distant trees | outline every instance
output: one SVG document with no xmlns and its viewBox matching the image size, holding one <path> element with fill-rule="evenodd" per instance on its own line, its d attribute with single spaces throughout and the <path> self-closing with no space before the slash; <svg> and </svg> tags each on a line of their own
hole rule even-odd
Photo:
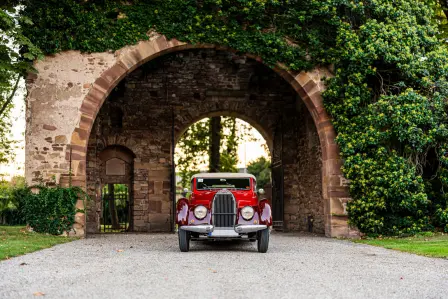
<svg viewBox="0 0 448 299">
<path fill-rule="evenodd" d="M 29 72 L 34 70 L 30 61 L 42 56 L 40 50 L 32 44 L 28 38 L 24 36 L 18 23 L 32 24 L 31 20 L 19 14 L 20 6 L 18 5 L 20 1 L 3 1 L 0 5 L 0 163 L 5 162 L 13 155 L 13 141 L 10 140 L 11 124 L 10 116 L 14 97 L 20 88 L 20 80 Z"/>
<path fill-rule="evenodd" d="M 243 122 L 237 124 L 237 119 L 233 117 L 213 117 L 201 120 L 190 126 L 181 138 L 177 145 L 176 165 L 178 174 L 181 178 L 181 185 L 185 187 L 188 186 L 190 177 L 194 174 L 199 172 L 201 166 L 206 165 L 210 172 L 237 172 L 238 156 L 238 146 L 244 138 L 250 134 L 252 127 L 244 124 Z"/>
<path fill-rule="evenodd" d="M 257 187 L 262 188 L 264 188 L 271 180 L 271 170 L 270 168 L 271 164 L 269 160 L 262 156 L 255 160 L 249 163 L 247 169 L 248 173 L 252 174 L 256 177 L 257 181 Z"/>
<path fill-rule="evenodd" d="M 16 176 L 11 179 L 11 181 L 0 181 L 0 224 L 24 224 L 24 219 L 22 213 L 23 201 L 24 195 L 27 191 L 25 190 L 26 185 L 24 177 L 20 176 Z"/>
</svg>

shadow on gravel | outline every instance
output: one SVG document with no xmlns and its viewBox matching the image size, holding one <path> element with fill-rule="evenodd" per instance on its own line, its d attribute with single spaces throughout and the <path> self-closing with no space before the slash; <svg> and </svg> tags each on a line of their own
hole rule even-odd
<svg viewBox="0 0 448 299">
<path fill-rule="evenodd" d="M 252 252 L 257 253 L 257 242 L 241 241 L 198 241 L 194 242 L 194 241 L 190 243 L 190 251 L 194 252 L 205 251 L 229 251 L 248 252 Z"/>
</svg>

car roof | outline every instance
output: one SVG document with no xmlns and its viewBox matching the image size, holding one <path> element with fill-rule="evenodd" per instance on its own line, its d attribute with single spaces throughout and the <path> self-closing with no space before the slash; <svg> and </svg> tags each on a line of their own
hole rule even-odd
<svg viewBox="0 0 448 299">
<path fill-rule="evenodd" d="M 228 173 L 221 172 L 217 173 L 199 173 L 192 176 L 192 180 L 194 178 L 252 178 L 255 180 L 256 180 L 255 176 L 251 174 L 247 173 Z"/>
</svg>

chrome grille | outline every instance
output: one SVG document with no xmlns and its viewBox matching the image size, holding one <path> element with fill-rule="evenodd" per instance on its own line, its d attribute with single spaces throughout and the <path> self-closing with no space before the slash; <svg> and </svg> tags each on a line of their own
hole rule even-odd
<svg viewBox="0 0 448 299">
<path fill-rule="evenodd" d="M 220 190 L 214 197 L 212 210 L 213 216 L 213 223 L 215 227 L 233 227 L 235 223 L 236 219 L 236 206 L 235 199 L 233 195 L 230 191 L 226 190 Z"/>
</svg>

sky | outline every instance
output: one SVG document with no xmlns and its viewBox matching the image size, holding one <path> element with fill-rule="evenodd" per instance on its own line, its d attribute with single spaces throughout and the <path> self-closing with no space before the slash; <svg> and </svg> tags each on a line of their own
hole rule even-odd
<svg viewBox="0 0 448 299">
<path fill-rule="evenodd" d="M 25 130 L 25 85 L 23 79 L 20 83 L 20 88 L 13 100 L 14 106 L 11 114 L 12 118 L 12 140 L 17 141 L 14 159 L 7 164 L 0 164 L 0 175 L 6 180 L 10 180 L 11 177 L 19 175 L 24 176 L 25 154 L 25 142 L 24 138 Z"/>
</svg>

